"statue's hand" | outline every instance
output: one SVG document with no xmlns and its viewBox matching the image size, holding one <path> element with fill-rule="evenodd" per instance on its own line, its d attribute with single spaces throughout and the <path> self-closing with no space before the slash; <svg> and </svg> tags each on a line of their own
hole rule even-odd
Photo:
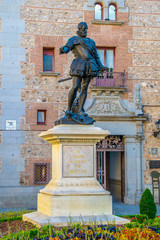
<svg viewBox="0 0 160 240">
<path fill-rule="evenodd" d="M 102 72 L 108 69 L 107 68 L 106 66 L 101 66 L 100 68 L 100 72 Z"/>
<path fill-rule="evenodd" d="M 62 54 L 70 52 L 69 51 L 68 47 L 61 47 L 59 50 L 59 54 Z"/>
</svg>

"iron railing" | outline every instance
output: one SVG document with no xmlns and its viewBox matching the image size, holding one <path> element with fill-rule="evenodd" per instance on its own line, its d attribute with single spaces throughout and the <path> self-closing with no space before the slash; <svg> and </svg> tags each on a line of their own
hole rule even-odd
<svg viewBox="0 0 160 240">
<path fill-rule="evenodd" d="M 125 71 L 123 72 L 111 72 L 105 71 L 101 73 L 96 77 L 97 78 L 92 79 L 91 86 L 102 87 L 124 87 L 125 79 Z"/>
</svg>

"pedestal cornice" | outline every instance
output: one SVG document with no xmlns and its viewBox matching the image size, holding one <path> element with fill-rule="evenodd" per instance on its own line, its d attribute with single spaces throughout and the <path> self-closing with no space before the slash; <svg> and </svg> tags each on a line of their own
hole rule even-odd
<svg viewBox="0 0 160 240">
<path fill-rule="evenodd" d="M 69 125 L 65 124 L 63 125 L 59 125 L 54 127 L 54 128 L 44 132 L 39 135 L 41 137 L 45 140 L 46 140 L 50 143 L 54 144 L 55 143 L 65 142 L 72 143 L 76 141 L 78 143 L 82 142 L 82 143 L 86 142 L 91 143 L 95 143 L 103 139 L 108 135 L 110 134 L 108 130 L 102 130 L 101 128 L 93 126 L 94 125 L 88 125 L 84 126 L 80 125 Z"/>
</svg>

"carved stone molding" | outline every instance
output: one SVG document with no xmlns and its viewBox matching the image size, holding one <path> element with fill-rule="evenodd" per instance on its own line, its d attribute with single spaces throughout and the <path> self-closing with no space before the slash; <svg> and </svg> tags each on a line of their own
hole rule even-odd
<svg viewBox="0 0 160 240">
<path fill-rule="evenodd" d="M 135 112 L 133 112 L 129 111 L 122 101 L 121 97 L 119 96 L 95 96 L 91 104 L 86 111 L 89 115 L 94 117 L 95 116 L 107 116 L 105 117 L 112 116 L 124 116 L 128 117 L 131 116 L 135 116 Z"/>
<path fill-rule="evenodd" d="M 124 151 L 124 147 L 125 149 L 123 142 L 123 138 L 120 136 L 110 136 L 106 137 L 103 141 L 102 139 L 100 142 L 98 142 L 96 146 L 97 146 L 97 151 L 98 149 L 113 150 L 120 151 Z"/>
<path fill-rule="evenodd" d="M 135 109 L 136 115 L 143 115 L 144 114 L 143 111 L 143 106 L 141 100 L 141 94 L 140 85 L 136 85 L 135 88 Z"/>
<path fill-rule="evenodd" d="M 124 21 L 113 21 L 99 20 L 91 20 L 91 22 L 90 20 L 91 24 L 106 25 L 116 25 L 120 26 L 124 24 Z"/>
</svg>

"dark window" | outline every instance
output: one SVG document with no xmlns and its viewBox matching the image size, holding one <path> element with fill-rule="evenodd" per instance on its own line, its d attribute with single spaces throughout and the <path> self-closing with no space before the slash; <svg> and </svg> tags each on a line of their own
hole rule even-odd
<svg viewBox="0 0 160 240">
<path fill-rule="evenodd" d="M 52 49 L 43 49 L 43 71 L 46 72 L 46 71 L 49 72 L 53 72 L 54 70 L 54 50 Z"/>
<path fill-rule="evenodd" d="M 160 168 L 160 161 L 158 160 L 151 160 L 150 162 L 149 160 L 149 165 L 150 169 L 159 168 Z"/>
<path fill-rule="evenodd" d="M 95 20 L 102 20 L 103 18 L 103 8 L 101 4 L 100 3 L 96 3 L 95 6 Z"/>
<path fill-rule="evenodd" d="M 116 18 L 116 6 L 114 4 L 110 4 L 109 7 L 109 20 L 114 20 L 115 22 Z"/>
<path fill-rule="evenodd" d="M 49 164 L 45 163 L 35 163 L 34 166 L 34 184 L 46 184 L 49 180 Z"/>
<path fill-rule="evenodd" d="M 37 110 L 37 124 L 42 124 L 40 125 L 46 124 L 46 110 Z"/>
</svg>

